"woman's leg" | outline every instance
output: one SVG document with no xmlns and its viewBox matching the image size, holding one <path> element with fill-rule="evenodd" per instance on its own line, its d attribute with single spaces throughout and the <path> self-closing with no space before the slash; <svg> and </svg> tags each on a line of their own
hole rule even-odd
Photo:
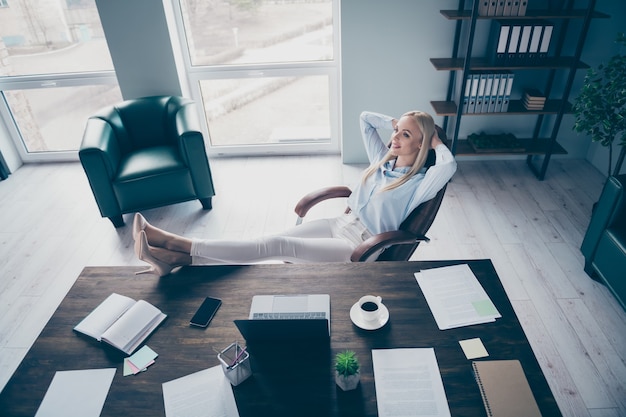
<svg viewBox="0 0 626 417">
<path fill-rule="evenodd" d="M 169 232 L 152 225 L 144 220 L 143 229 L 146 235 L 148 242 L 151 247 L 155 247 L 167 249 L 170 251 L 181 252 L 188 255 L 191 250 L 191 239 Z"/>
<path fill-rule="evenodd" d="M 320 219 L 294 227 L 280 234 L 250 240 L 190 239 L 158 228 L 144 221 L 142 225 L 149 247 L 150 254 L 158 260 L 174 267 L 191 264 L 240 263 L 252 263 L 269 260 L 278 260 L 296 263 L 301 262 L 340 262 L 349 261 L 354 245 L 346 240 L 334 237 L 338 219 Z"/>
<path fill-rule="evenodd" d="M 336 223 L 336 219 L 322 219 L 302 224 L 292 228 L 280 234 L 249 240 L 235 240 L 193 239 L 190 253 L 193 258 L 192 264 L 237 263 L 243 264 L 271 260 L 277 260 L 295 263 L 310 262 L 344 262 L 349 261 L 354 245 L 344 239 L 334 237 L 333 229 Z"/>
<path fill-rule="evenodd" d="M 139 259 L 151 265 L 149 269 L 137 273 L 155 273 L 160 276 L 168 275 L 173 269 L 179 266 L 189 265 L 191 262 L 191 255 L 180 252 L 173 251 L 163 248 L 153 247 L 149 245 L 146 235 L 145 230 L 140 230 L 137 234 L 135 242 L 135 252 Z"/>
</svg>

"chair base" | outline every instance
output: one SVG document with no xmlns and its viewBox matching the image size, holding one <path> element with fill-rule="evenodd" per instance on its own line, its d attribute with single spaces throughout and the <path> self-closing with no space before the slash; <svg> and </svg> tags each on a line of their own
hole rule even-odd
<svg viewBox="0 0 626 417">
<path fill-rule="evenodd" d="M 201 203 L 204 210 L 211 210 L 212 208 L 212 197 L 207 197 L 209 198 L 203 198 L 199 199 L 200 203 Z"/>
<path fill-rule="evenodd" d="M 122 215 L 116 215 L 118 216 L 113 216 L 109 217 L 110 222 L 111 221 L 115 228 L 123 227 L 125 224 L 124 220 Z"/>
</svg>

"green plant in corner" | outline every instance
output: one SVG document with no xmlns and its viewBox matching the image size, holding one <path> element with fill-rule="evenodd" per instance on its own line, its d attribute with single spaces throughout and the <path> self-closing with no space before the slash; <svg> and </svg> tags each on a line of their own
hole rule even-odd
<svg viewBox="0 0 626 417">
<path fill-rule="evenodd" d="M 354 351 L 349 351 L 347 350 L 343 352 L 337 353 L 335 360 L 335 369 L 339 375 L 345 376 L 349 376 L 354 375 L 359 371 L 360 365 Z"/>
<path fill-rule="evenodd" d="M 626 152 L 626 54 L 619 53 L 611 57 L 606 65 L 600 64 L 596 69 L 590 68 L 586 74 L 581 92 L 575 100 L 573 111 L 575 115 L 575 122 L 573 128 L 576 132 L 589 134 L 593 141 L 609 148 L 608 165 L 608 175 L 611 175 L 613 156 L 613 144 L 615 139 L 619 137 L 619 144 L 622 148 L 612 175 L 617 175 L 621 168 Z M 622 44 L 622 50 L 626 43 L 626 37 L 623 33 L 619 33 L 616 42 Z"/>
</svg>

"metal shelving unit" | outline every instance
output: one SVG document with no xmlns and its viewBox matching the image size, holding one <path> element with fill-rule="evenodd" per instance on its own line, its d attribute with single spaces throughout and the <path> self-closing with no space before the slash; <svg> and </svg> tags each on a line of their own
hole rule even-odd
<svg viewBox="0 0 626 417">
<path fill-rule="evenodd" d="M 441 10 L 440 12 L 446 19 L 456 21 L 456 28 L 452 56 L 447 58 L 431 58 L 431 62 L 437 71 L 450 71 L 446 101 L 430 101 L 436 114 L 444 117 L 443 127 L 447 132 L 450 119 L 454 119 L 454 129 L 451 135 L 451 149 L 454 154 L 476 154 L 473 148 L 467 144 L 467 140 L 459 139 L 458 134 L 462 119 L 467 116 L 478 117 L 495 116 L 530 115 L 537 117 L 533 133 L 527 138 L 518 139 L 524 145 L 523 152 L 519 149 L 480 153 L 481 155 L 514 154 L 526 155 L 527 164 L 540 181 L 544 179 L 551 155 L 567 153 L 565 149 L 556 141 L 563 116 L 571 112 L 572 104 L 568 101 L 573 81 L 577 71 L 588 67 L 580 58 L 590 23 L 592 18 L 608 18 L 608 15 L 594 11 L 596 0 L 589 0 L 586 9 L 574 9 L 574 0 L 569 0 L 560 10 L 528 10 L 524 16 L 483 16 L 478 13 L 480 0 L 470 0 L 470 9 L 466 8 L 466 0 L 459 0 L 458 10 Z M 518 20 L 547 19 L 560 21 L 559 30 L 554 33 L 553 55 L 538 62 L 493 65 L 487 57 L 473 57 L 474 39 L 478 22 L 497 20 L 512 19 Z M 510 100 L 507 112 L 473 113 L 465 113 L 459 104 L 464 99 L 457 93 L 465 91 L 468 72 L 477 70 L 548 71 L 547 81 L 543 89 L 544 94 L 548 98 L 543 109 L 539 111 L 526 110 L 521 100 Z M 562 55 L 563 46 L 568 37 L 577 36 L 575 52 L 570 56 Z M 559 73 L 561 77 L 566 77 L 562 93 L 555 97 L 551 97 L 552 88 Z M 574 19 L 582 20 L 582 27 L 576 34 L 569 34 L 569 22 Z M 549 121 L 553 121 L 550 137 L 539 137 L 542 127 Z M 470 25 L 466 43 L 462 45 L 461 39 L 464 25 Z M 460 75 L 461 89 L 455 89 L 456 77 Z"/>
</svg>

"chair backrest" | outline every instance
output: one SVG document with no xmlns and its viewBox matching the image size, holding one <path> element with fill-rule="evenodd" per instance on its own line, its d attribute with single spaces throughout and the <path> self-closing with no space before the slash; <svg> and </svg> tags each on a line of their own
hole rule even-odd
<svg viewBox="0 0 626 417">
<path fill-rule="evenodd" d="M 175 144 L 176 132 L 175 119 L 177 111 L 191 100 L 175 96 L 153 96 L 127 100 L 104 109 L 92 117 L 102 119 L 108 122 L 115 132 L 122 153 L 130 152 L 135 150 L 153 146 L 170 145 Z"/>
<path fill-rule="evenodd" d="M 435 197 L 421 204 L 413 210 L 405 220 L 401 224 L 399 229 L 411 232 L 416 235 L 425 235 L 434 221 L 440 207 L 447 188 L 447 184 L 437 193 Z M 394 245 L 387 248 L 380 253 L 375 261 L 408 261 L 421 242 L 417 241 L 415 243 Z M 428 168 L 435 164 L 435 153 L 431 149 L 426 165 Z M 438 126 L 436 126 L 437 131 L 440 138 L 444 143 L 447 143 L 447 137 L 444 131 Z"/>
</svg>

